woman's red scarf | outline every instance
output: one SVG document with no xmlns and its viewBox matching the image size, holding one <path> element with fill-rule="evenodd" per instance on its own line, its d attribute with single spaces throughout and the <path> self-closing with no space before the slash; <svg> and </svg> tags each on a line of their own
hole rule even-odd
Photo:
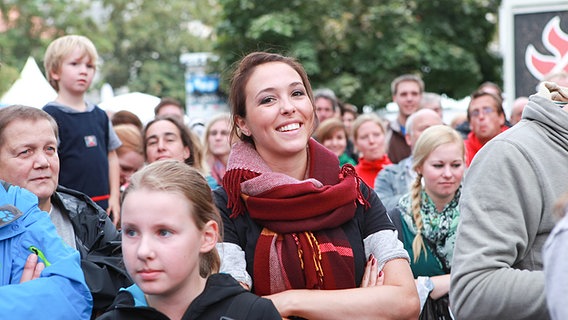
<svg viewBox="0 0 568 320">
<path fill-rule="evenodd" d="M 253 279 L 256 295 L 266 295 L 290 289 L 338 289 L 355 287 L 353 251 L 347 238 L 340 226 L 353 218 L 358 202 L 368 207 L 368 201 L 363 197 L 359 188 L 360 180 L 351 164 L 345 165 L 340 170 L 337 156 L 311 138 L 308 144 L 308 168 L 309 178 L 301 181 L 281 173 L 272 172 L 250 143 L 240 142 L 233 146 L 223 181 L 223 185 L 228 195 L 227 207 L 232 209 L 232 218 L 236 218 L 247 211 L 252 219 L 263 227 L 255 249 Z"/>
</svg>

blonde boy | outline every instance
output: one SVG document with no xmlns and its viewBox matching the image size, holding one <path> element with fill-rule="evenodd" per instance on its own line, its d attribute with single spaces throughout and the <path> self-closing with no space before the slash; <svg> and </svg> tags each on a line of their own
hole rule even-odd
<svg viewBox="0 0 568 320">
<path fill-rule="evenodd" d="M 95 105 L 85 101 L 85 93 L 89 89 L 95 73 L 98 56 L 96 48 L 87 37 L 76 35 L 67 35 L 54 40 L 47 48 L 44 59 L 44 64 L 48 81 L 58 93 L 56 100 L 47 104 L 43 109 L 56 119 L 59 128 L 60 142 L 58 150 L 60 158 L 60 169 L 59 181 L 61 185 L 83 192 L 89 196 L 110 214 L 113 213 L 113 223 L 117 223 L 120 211 L 119 204 L 119 168 L 116 150 L 121 144 L 113 129 L 109 119 L 105 112 Z"/>
</svg>

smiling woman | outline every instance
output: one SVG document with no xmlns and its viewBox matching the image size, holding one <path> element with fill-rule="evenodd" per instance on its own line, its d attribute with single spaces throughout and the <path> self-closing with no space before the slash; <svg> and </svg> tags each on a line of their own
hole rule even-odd
<svg viewBox="0 0 568 320">
<path fill-rule="evenodd" d="M 358 178 L 352 165 L 339 166 L 338 157 L 311 138 L 316 119 L 311 86 L 304 68 L 294 59 L 276 54 L 257 52 L 248 55 L 241 60 L 232 77 L 230 99 L 234 133 L 241 140 L 233 145 L 222 187 L 214 191 L 217 208 L 222 212 L 225 239 L 221 246 L 221 271 L 229 273 L 255 293 L 271 298 L 283 317 L 322 318 L 416 318 L 418 311 L 418 300 L 406 254 L 396 237 L 393 226 L 376 194 Z"/>
</svg>

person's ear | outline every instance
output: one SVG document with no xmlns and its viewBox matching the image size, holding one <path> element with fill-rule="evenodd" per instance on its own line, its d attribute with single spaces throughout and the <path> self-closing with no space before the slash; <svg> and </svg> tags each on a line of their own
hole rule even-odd
<svg viewBox="0 0 568 320">
<path fill-rule="evenodd" d="M 500 124 L 502 127 L 505 123 L 505 115 L 506 114 L 502 113 L 500 115 Z"/>
<path fill-rule="evenodd" d="M 200 251 L 203 253 L 211 251 L 217 243 L 219 238 L 219 227 L 216 221 L 211 220 L 206 223 L 201 232 L 202 234 L 202 241 Z"/>
<path fill-rule="evenodd" d="M 407 144 L 407 145 L 412 147 L 411 142 L 412 144 L 411 137 L 411 133 L 407 131 L 405 135 L 405 140 Z"/>
<path fill-rule="evenodd" d="M 53 71 L 54 70 L 50 71 L 50 75 L 53 80 L 58 81 L 60 80 L 60 77 L 59 72 Z"/>
<path fill-rule="evenodd" d="M 415 169 L 415 170 L 418 175 L 422 175 L 422 170 L 423 168 L 424 167 L 420 166 Z"/>
<path fill-rule="evenodd" d="M 191 154 L 190 148 L 186 146 L 185 148 L 184 146 L 183 155 L 183 159 L 185 160 L 189 158 L 190 158 Z"/>
<path fill-rule="evenodd" d="M 243 117 L 239 116 L 236 116 L 236 125 L 245 136 L 250 136 L 251 134 L 251 132 L 246 123 L 246 121 Z"/>
</svg>

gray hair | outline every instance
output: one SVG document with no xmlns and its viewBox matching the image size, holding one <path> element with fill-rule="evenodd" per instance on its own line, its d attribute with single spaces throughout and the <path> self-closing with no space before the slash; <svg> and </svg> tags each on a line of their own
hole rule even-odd
<svg viewBox="0 0 568 320">
<path fill-rule="evenodd" d="M 324 98 L 332 102 L 333 107 L 335 112 L 339 107 L 339 105 L 338 100 L 333 90 L 332 90 L 328 88 L 321 88 L 314 91 L 314 101 L 318 99 L 319 98 Z"/>
</svg>

